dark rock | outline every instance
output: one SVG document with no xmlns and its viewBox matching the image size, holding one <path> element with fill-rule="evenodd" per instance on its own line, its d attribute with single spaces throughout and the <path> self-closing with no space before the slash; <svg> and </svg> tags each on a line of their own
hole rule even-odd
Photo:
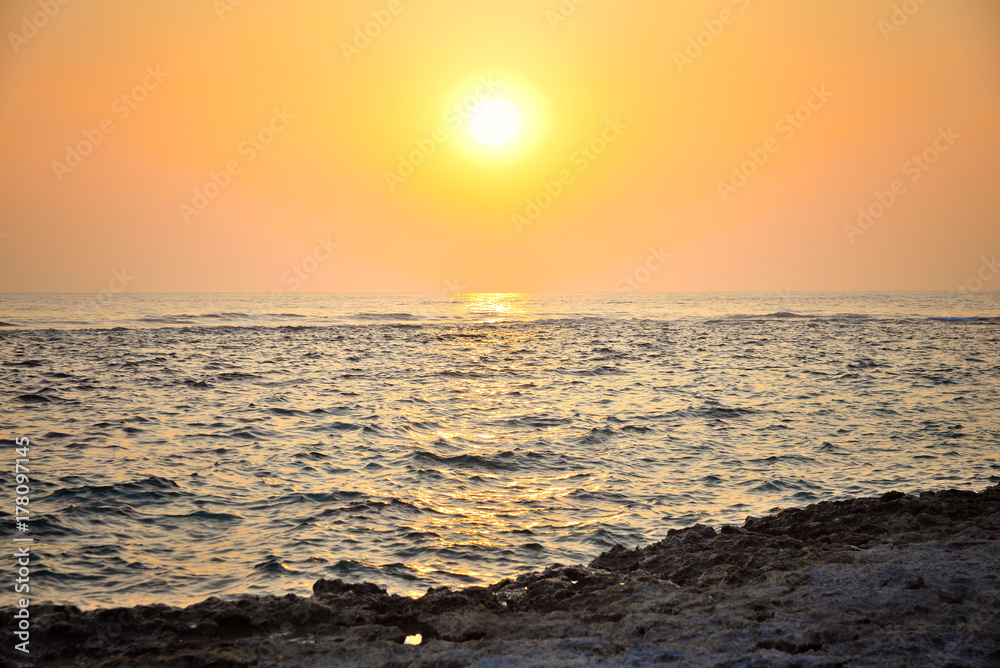
<svg viewBox="0 0 1000 668">
<path fill-rule="evenodd" d="M 951 490 L 914 496 L 893 492 L 874 498 L 820 503 L 747 520 L 742 528 L 696 526 L 671 532 L 660 542 L 632 550 L 617 545 L 586 565 L 557 565 L 485 587 L 431 589 L 420 599 L 391 595 L 376 584 L 318 580 L 309 599 L 290 595 L 226 600 L 211 598 L 181 610 L 162 605 L 82 611 L 77 608 L 32 602 L 32 658 L 37 665 L 154 666 L 466 666 L 483 662 L 508 665 L 657 665 L 668 661 L 687 666 L 854 665 L 994 665 L 1000 654 L 1000 629 L 995 622 L 1000 605 L 1000 486 L 977 493 Z M 2 633 L 11 638 L 13 609 L 1 609 Z M 418 646 L 403 645 L 405 637 L 419 633 L 424 641 Z"/>
</svg>

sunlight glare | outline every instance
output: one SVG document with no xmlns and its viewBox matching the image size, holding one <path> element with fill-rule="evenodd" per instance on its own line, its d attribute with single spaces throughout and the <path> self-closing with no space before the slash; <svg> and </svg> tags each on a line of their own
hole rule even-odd
<svg viewBox="0 0 1000 668">
<path fill-rule="evenodd" d="M 472 115 L 469 122 L 471 132 L 480 142 L 492 146 L 499 146 L 507 143 L 515 137 L 521 128 L 521 116 L 517 109 L 509 102 L 502 99 L 494 98 L 485 101 L 478 107 Z"/>
</svg>

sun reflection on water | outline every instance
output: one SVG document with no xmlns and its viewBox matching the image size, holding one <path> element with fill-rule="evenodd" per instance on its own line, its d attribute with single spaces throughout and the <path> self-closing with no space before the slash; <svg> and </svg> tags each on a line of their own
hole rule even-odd
<svg viewBox="0 0 1000 668">
<path fill-rule="evenodd" d="M 458 296 L 462 307 L 471 315 L 482 322 L 496 322 L 502 320 L 507 320 L 525 318 L 532 315 L 531 302 L 531 295 L 524 293 L 469 293 Z"/>
</svg>

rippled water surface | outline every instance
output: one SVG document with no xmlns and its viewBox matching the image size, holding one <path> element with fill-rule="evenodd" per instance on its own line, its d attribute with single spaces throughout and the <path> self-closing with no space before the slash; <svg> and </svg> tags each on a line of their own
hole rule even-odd
<svg viewBox="0 0 1000 668">
<path fill-rule="evenodd" d="M 430 586 L 482 583 L 555 562 L 585 562 L 617 542 L 632 547 L 693 523 L 735 523 L 773 508 L 849 496 L 950 487 L 978 489 L 1000 481 L 1000 297 L 987 292 L 956 303 L 945 294 L 873 294 L 331 296 L 323 295 L 118 295 L 111 298 L 70 295 L 0 295 L 0 424 L 11 461 L 14 435 L 31 438 L 31 517 L 37 598 L 86 606 L 147 602 L 189 603 L 214 594 L 307 592 L 318 577 L 377 582 L 398 593 L 418 593 Z"/>
</svg>

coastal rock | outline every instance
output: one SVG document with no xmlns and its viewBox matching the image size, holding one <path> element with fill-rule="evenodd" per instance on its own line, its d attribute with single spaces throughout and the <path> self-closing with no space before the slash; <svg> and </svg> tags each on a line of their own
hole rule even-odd
<svg viewBox="0 0 1000 668">
<path fill-rule="evenodd" d="M 742 527 L 693 527 L 671 531 L 659 542 L 635 550 L 616 545 L 586 565 L 557 565 L 485 587 L 437 588 L 416 599 L 392 595 L 374 584 L 324 580 L 315 583 L 313 597 L 252 597 L 235 600 L 210 599 L 180 610 L 161 605 L 82 611 L 74 607 L 41 604 L 32 606 L 32 657 L 38 666 L 333 666 L 598 665 L 654 665 L 672 661 L 684 666 L 952 665 L 985 666 L 1000 664 L 1000 541 L 1000 486 L 977 493 L 956 491 L 930 492 L 914 496 L 891 492 L 875 498 L 825 502 L 747 520 Z M 4 633 L 11 633 L 11 608 L 3 609 Z"/>
</svg>

